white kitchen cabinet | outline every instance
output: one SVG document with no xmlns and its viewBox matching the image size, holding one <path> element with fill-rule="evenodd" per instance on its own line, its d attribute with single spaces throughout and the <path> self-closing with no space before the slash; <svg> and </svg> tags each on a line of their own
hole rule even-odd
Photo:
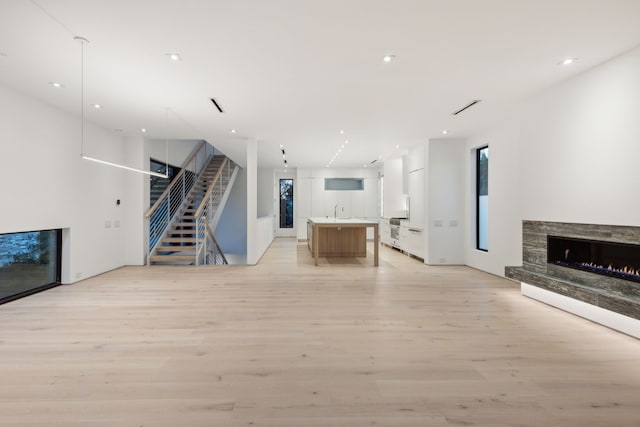
<svg viewBox="0 0 640 427">
<path fill-rule="evenodd" d="M 418 169 L 409 173 L 409 214 L 410 226 L 421 229 L 424 228 L 424 199 L 425 195 L 424 188 L 424 169 Z"/>
<path fill-rule="evenodd" d="M 424 230 L 419 228 L 414 227 L 407 225 L 401 225 L 400 230 L 400 248 L 407 253 L 418 257 L 423 258 L 425 253 L 424 248 Z"/>
</svg>

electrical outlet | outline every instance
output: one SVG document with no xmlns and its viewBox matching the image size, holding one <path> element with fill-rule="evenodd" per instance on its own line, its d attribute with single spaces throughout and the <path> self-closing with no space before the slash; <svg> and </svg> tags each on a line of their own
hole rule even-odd
<svg viewBox="0 0 640 427">
<path fill-rule="evenodd" d="M 440 258 L 439 260 L 440 264 L 445 264 L 447 262 L 446 258 Z"/>
<path fill-rule="evenodd" d="M 110 220 L 106 220 L 105 223 L 105 228 L 111 228 L 111 222 Z"/>
<path fill-rule="evenodd" d="M 434 220 L 434 227 L 442 227 L 443 225 L 443 221 L 441 220 Z"/>
<path fill-rule="evenodd" d="M 458 221 L 454 219 L 453 219 L 449 221 L 449 226 L 452 227 L 457 227 L 458 225 Z"/>
<path fill-rule="evenodd" d="M 114 228 L 120 228 L 120 220 L 114 220 L 113 223 L 114 224 Z"/>
<path fill-rule="evenodd" d="M 76 272 L 75 277 L 77 279 L 81 278 L 82 277 L 82 273 L 80 272 Z"/>
</svg>

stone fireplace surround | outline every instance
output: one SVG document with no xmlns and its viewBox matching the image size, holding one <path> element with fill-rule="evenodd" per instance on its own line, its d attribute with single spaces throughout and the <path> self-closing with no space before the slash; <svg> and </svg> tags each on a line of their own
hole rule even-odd
<svg viewBox="0 0 640 427">
<path fill-rule="evenodd" d="M 640 339 L 640 283 L 592 273 L 547 263 L 547 236 L 559 236 L 575 239 L 582 239 L 640 245 L 640 227 L 587 224 L 534 221 L 524 220 L 523 225 L 523 267 L 505 267 L 505 277 L 521 282 L 522 295 L 533 298 L 633 336 Z"/>
</svg>

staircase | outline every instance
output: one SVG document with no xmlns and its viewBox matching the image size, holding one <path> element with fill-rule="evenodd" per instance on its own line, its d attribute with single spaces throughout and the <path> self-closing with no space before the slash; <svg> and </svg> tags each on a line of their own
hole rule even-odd
<svg viewBox="0 0 640 427">
<path fill-rule="evenodd" d="M 226 167 L 222 170 L 226 157 L 218 155 L 212 157 L 183 201 L 163 235 L 149 257 L 149 263 L 154 264 L 181 264 L 188 265 L 196 263 L 199 246 L 207 236 L 207 230 L 209 226 L 202 223 L 211 220 L 202 216 L 203 200 L 206 205 L 206 212 L 216 211 L 230 179 L 230 168 Z M 200 218 L 196 219 L 196 213 L 200 214 Z M 217 245 L 213 237 L 213 242 Z"/>
</svg>

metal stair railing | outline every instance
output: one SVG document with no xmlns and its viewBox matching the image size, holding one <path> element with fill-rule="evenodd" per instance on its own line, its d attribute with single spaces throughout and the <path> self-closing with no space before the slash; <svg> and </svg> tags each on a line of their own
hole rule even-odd
<svg viewBox="0 0 640 427">
<path fill-rule="evenodd" d="M 202 251 L 197 255 L 198 259 L 196 263 L 198 265 L 202 264 L 209 265 L 229 264 L 218 243 L 208 222 L 204 222 L 204 233 Z"/>
<path fill-rule="evenodd" d="M 205 168 L 214 153 L 214 148 L 203 140 L 192 152 L 182 165 L 180 171 L 167 188 L 150 209 L 145 213 L 145 217 L 149 222 L 149 243 L 147 249 L 147 264 L 149 261 L 150 256 L 178 212 L 183 202 L 197 181 L 198 177 Z"/>
<path fill-rule="evenodd" d="M 199 207 L 194 215 L 196 227 L 196 251 L 195 262 L 197 266 L 203 263 L 208 264 L 209 262 L 208 254 L 209 246 L 214 243 L 217 251 L 224 257 L 218 245 L 211 228 L 210 223 L 219 207 L 227 185 L 236 165 L 226 157 L 207 190 Z M 213 258 L 214 261 L 219 258 Z M 226 263 L 226 258 L 223 262 Z"/>
</svg>

